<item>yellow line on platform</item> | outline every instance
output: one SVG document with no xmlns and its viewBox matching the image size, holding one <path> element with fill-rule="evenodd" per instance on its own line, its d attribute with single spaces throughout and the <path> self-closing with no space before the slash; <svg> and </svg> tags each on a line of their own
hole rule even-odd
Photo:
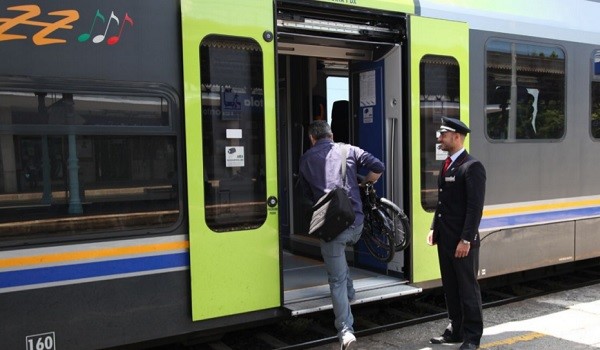
<svg viewBox="0 0 600 350">
<path fill-rule="evenodd" d="M 535 332 L 531 332 L 522 335 L 509 338 L 502 340 L 489 343 L 481 344 L 480 349 L 492 348 L 503 345 L 510 345 L 522 342 L 530 341 L 535 339 L 543 337 L 547 335 L 541 333 Z"/>
</svg>

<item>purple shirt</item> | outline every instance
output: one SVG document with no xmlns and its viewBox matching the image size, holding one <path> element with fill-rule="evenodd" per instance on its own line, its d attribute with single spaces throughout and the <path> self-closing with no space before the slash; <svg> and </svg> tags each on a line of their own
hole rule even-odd
<svg viewBox="0 0 600 350">
<path fill-rule="evenodd" d="M 339 143 L 335 143 L 330 139 L 325 138 L 317 141 L 315 145 L 304 153 L 300 159 L 299 171 L 305 194 L 309 198 L 315 203 L 321 196 L 338 186 L 342 186 L 343 182 L 341 178 L 341 149 Z M 363 223 L 364 217 L 357 178 L 358 170 L 363 168 L 376 173 L 382 173 L 385 169 L 384 164 L 378 159 L 371 154 L 356 146 L 348 145 L 348 147 L 345 188 L 348 194 L 356 215 L 354 224 L 358 225 Z"/>
</svg>

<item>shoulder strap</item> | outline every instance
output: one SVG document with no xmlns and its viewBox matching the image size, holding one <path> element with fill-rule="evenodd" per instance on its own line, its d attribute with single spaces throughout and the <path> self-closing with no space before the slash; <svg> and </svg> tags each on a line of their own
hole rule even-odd
<svg viewBox="0 0 600 350">
<path fill-rule="evenodd" d="M 341 151 L 341 156 L 342 160 L 341 167 L 341 174 L 343 182 L 344 188 L 346 184 L 346 177 L 347 157 L 349 145 L 342 143 L 340 143 Z"/>
</svg>

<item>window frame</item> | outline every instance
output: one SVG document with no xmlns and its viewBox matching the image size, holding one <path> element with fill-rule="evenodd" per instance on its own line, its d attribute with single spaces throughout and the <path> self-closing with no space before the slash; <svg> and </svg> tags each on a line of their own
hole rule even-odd
<svg viewBox="0 0 600 350">
<path fill-rule="evenodd" d="M 115 81 L 95 81 L 67 78 L 33 78 L 23 79 L 11 77 L 3 77 L 0 83 L 0 91 L 19 93 L 51 92 L 69 93 L 83 95 L 149 97 L 164 98 L 168 104 L 169 124 L 164 126 L 149 126 L 93 125 L 65 126 L 33 124 L 29 125 L 25 124 L 15 125 L 0 124 L 0 135 L 8 135 L 19 137 L 66 136 L 65 127 L 72 128 L 74 135 L 91 136 L 123 137 L 132 136 L 138 137 L 149 136 L 173 137 L 175 149 L 175 165 L 177 170 L 177 218 L 170 225 L 154 228 L 150 226 L 144 227 L 131 227 L 116 231 L 113 226 L 79 234 L 68 231 L 63 231 L 52 233 L 39 233 L 16 236 L 0 237 L 0 248 L 12 248 L 25 245 L 32 245 L 90 241 L 109 238 L 122 238 L 141 237 L 171 232 L 182 225 L 184 221 L 185 212 L 183 204 L 185 200 L 183 168 L 183 159 L 184 155 L 182 122 L 183 118 L 179 95 L 175 89 L 168 84 L 160 83 L 127 82 Z"/>
<path fill-rule="evenodd" d="M 423 159 L 419 170 L 421 183 L 419 187 L 421 208 L 427 212 L 434 212 L 437 205 L 437 192 L 438 188 L 437 183 L 438 176 L 433 174 L 435 171 L 439 170 L 446 156 L 438 159 L 437 154 L 437 138 L 434 134 L 441 124 L 441 116 L 448 116 L 459 119 L 461 118 L 460 99 L 460 93 L 461 89 L 460 80 L 460 74 L 461 66 L 459 60 L 455 56 L 436 54 L 427 54 L 422 56 L 419 62 L 419 76 L 420 86 L 419 97 L 420 95 L 419 108 L 420 114 L 419 118 L 421 122 L 419 132 L 421 159 Z M 423 92 L 424 86 L 423 68 L 424 60 L 431 57 L 433 59 L 437 57 L 442 58 L 442 60 L 453 60 L 457 70 L 456 74 L 458 86 L 456 86 L 456 94 L 454 99 L 446 102 L 454 102 L 458 104 L 455 107 L 449 106 L 444 107 L 444 101 L 436 97 L 436 101 L 423 100 L 424 96 Z M 436 150 L 433 170 L 428 170 L 429 159 L 427 149 L 427 134 L 435 140 Z M 424 107 L 422 102 L 430 102 L 437 103 L 440 102 L 439 113 L 436 113 L 437 107 L 432 108 L 433 111 L 430 119 L 428 114 L 423 115 Z M 450 108 L 456 110 L 457 115 L 449 115 L 443 112 Z M 450 82 L 446 79 L 446 94 L 448 91 L 448 85 Z M 428 183 L 433 183 L 432 187 L 427 187 Z M 427 172 L 433 172 L 428 177 Z M 427 198 L 427 193 L 433 198 Z M 437 117 L 437 123 L 433 122 Z M 432 124 L 435 127 L 431 128 Z"/>
<path fill-rule="evenodd" d="M 198 46 L 200 79 L 201 127 L 199 131 L 203 136 L 203 152 L 202 159 L 205 175 L 209 169 L 214 177 L 205 181 L 203 197 L 204 224 L 217 235 L 233 231 L 252 231 L 264 225 L 268 217 L 266 183 L 266 156 L 268 148 L 264 140 L 267 114 L 264 104 L 265 83 L 264 78 L 264 52 L 259 42 L 252 37 L 211 34 L 204 37 Z M 248 57 L 249 61 L 245 63 L 250 69 L 243 73 L 239 62 L 235 74 L 238 79 L 249 79 L 250 86 L 235 86 L 239 81 L 226 80 L 228 74 L 217 75 L 213 70 L 223 69 L 219 66 L 209 67 L 211 75 L 208 79 L 202 74 L 212 58 L 203 56 L 203 49 L 207 52 L 212 48 L 259 52 L 259 57 Z M 236 129 L 246 130 L 250 124 L 250 129 L 262 130 L 262 142 L 257 138 L 260 134 L 252 133 L 248 136 L 245 130 L 236 141 L 226 138 L 227 147 L 237 149 L 241 147 L 244 152 L 244 166 L 228 165 L 216 167 L 217 151 L 208 155 L 207 147 L 210 142 L 210 149 L 216 150 L 225 144 L 212 137 L 218 128 L 230 129 L 227 124 L 233 124 L 238 121 Z M 240 95 L 248 101 L 254 101 L 254 95 L 262 95 L 262 104 L 256 105 L 241 103 L 239 111 L 234 112 L 230 115 L 209 113 L 205 116 L 205 106 L 201 103 L 217 92 L 213 90 L 215 86 L 219 87 L 219 101 L 224 102 L 226 93 Z M 224 104 L 216 108 L 211 104 L 206 104 L 206 111 L 213 110 L 221 111 L 228 104 Z M 248 171 L 258 170 L 256 178 L 248 177 Z M 252 168 L 254 161 L 259 164 L 262 156 L 262 167 Z M 240 195 L 249 195 L 250 200 L 235 198 Z M 246 186 L 245 190 L 235 189 L 234 182 L 241 187 Z M 256 116 L 255 108 L 261 109 L 260 117 Z M 227 182 L 231 186 L 226 190 L 221 190 Z M 251 86 L 256 82 L 252 79 L 257 79 L 261 86 Z M 262 198 L 256 197 L 263 186 Z M 252 59 L 261 61 L 254 66 Z M 256 120 L 257 125 L 246 122 Z M 227 217 L 237 219 L 227 222 Z M 212 87 L 205 91 L 205 84 Z M 246 204 L 246 211 L 239 205 Z M 238 215 L 231 215 L 232 208 Z M 209 130 L 208 119 L 213 130 Z M 243 223 L 239 222 L 241 218 L 246 219 Z M 260 141 L 253 143 L 254 137 Z M 227 57 L 230 63 L 234 58 Z M 252 155 L 259 155 L 253 160 Z M 258 153 L 252 153 L 252 151 L 263 151 Z M 259 75 L 255 69 L 260 69 Z M 240 168 L 236 173 L 234 168 Z M 249 75 L 242 77 L 244 73 Z M 223 176 L 232 173 L 227 177 Z"/>
<path fill-rule="evenodd" d="M 590 95 L 589 93 L 590 102 L 588 116 L 589 114 L 589 135 L 592 141 L 596 142 L 600 142 L 600 136 L 596 137 L 595 138 L 592 125 L 593 123 L 593 114 L 594 90 L 593 85 L 596 84 L 600 85 L 600 73 L 595 75 L 595 61 L 596 57 L 599 60 L 598 63 L 600 66 L 600 48 L 592 50 L 590 61 Z M 600 135 L 600 124 L 598 127 L 598 132 Z M 600 95 L 598 103 L 600 104 Z M 600 107 L 597 112 L 600 113 Z"/>
<path fill-rule="evenodd" d="M 484 90 L 483 95 L 484 99 L 482 115 L 484 116 L 483 124 L 484 128 L 483 132 L 487 141 L 491 143 L 503 144 L 524 143 L 554 143 L 561 142 L 566 138 L 568 130 L 567 116 L 568 94 L 568 63 L 569 59 L 567 49 L 559 43 L 551 41 L 539 40 L 534 41 L 506 36 L 491 36 L 485 41 L 483 55 L 483 63 Z M 513 44 L 522 45 L 544 47 L 548 49 L 555 48 L 561 50 L 564 57 L 563 92 L 563 113 L 564 117 L 563 124 L 563 132 L 561 137 L 552 139 L 548 138 L 516 138 L 512 139 L 504 138 L 493 138 L 489 136 L 488 127 L 487 109 L 488 105 L 488 47 L 492 41 L 499 41 L 509 45 Z"/>
</svg>

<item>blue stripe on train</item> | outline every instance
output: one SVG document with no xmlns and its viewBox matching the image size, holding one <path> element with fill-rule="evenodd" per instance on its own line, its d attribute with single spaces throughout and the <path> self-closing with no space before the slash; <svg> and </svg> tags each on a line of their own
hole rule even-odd
<svg viewBox="0 0 600 350">
<path fill-rule="evenodd" d="M 0 274 L 0 288 L 14 287 L 21 286 L 65 281 L 106 276 L 140 272 L 181 267 L 189 267 L 189 253 L 182 253 L 115 260 L 76 264 L 2 272 Z"/>
<path fill-rule="evenodd" d="M 600 207 L 591 207 L 589 208 L 582 208 L 566 210 L 537 213 L 491 218 L 483 218 L 480 225 L 480 229 L 485 229 L 501 227 L 504 228 L 510 228 L 510 226 L 519 226 L 535 224 L 539 224 L 551 221 L 566 221 L 588 216 L 600 216 Z"/>
</svg>

